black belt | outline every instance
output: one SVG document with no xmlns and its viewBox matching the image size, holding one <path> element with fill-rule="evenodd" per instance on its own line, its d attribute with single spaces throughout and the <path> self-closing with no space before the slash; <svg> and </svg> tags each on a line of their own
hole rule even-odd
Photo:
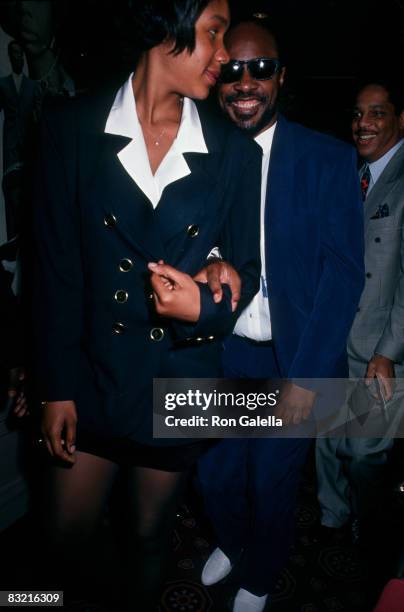
<svg viewBox="0 0 404 612">
<path fill-rule="evenodd" d="M 236 337 L 241 340 L 252 346 L 259 347 L 271 347 L 273 346 L 273 342 L 272 340 L 262 341 L 258 341 L 244 336 L 240 336 L 236 334 L 235 335 Z"/>
</svg>

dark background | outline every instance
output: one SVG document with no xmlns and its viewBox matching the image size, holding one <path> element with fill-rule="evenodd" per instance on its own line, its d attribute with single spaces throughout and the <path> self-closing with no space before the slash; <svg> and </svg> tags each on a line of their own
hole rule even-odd
<svg viewBox="0 0 404 612">
<path fill-rule="evenodd" d="M 394 73 L 400 78 L 403 73 L 404 45 L 404 0 L 386 0 L 379 2 L 372 0 L 281 0 L 264 1 L 248 0 L 244 2 L 233 2 L 233 14 L 251 14 L 256 11 L 264 12 L 273 18 L 282 39 L 288 70 L 287 88 L 284 98 L 284 111 L 288 116 L 314 128 L 348 139 L 351 109 L 358 76 Z M 121 12 L 128 0 L 80 0 L 66 3 L 60 26 L 59 36 L 63 46 L 66 66 L 80 87 L 95 86 L 104 81 L 117 82 L 124 77 L 129 59 L 123 26 L 125 22 Z M 128 35 L 136 37 L 136 31 Z"/>
<path fill-rule="evenodd" d="M 404 0 L 237 0 L 230 0 L 233 15 L 250 15 L 255 12 L 264 12 L 274 21 L 281 36 L 288 69 L 287 85 L 284 98 L 284 111 L 287 116 L 315 128 L 349 140 L 350 111 L 358 75 L 366 72 L 366 76 L 394 72 L 401 78 L 404 55 Z M 107 83 L 117 84 L 124 79 L 131 67 L 134 52 L 129 50 L 136 38 L 136 31 L 130 31 L 124 12 L 128 4 L 135 4 L 137 0 L 52 0 L 55 18 L 57 47 L 61 50 L 61 60 L 80 91 Z M 17 0 L 0 0 L 0 24 L 8 6 Z"/>
</svg>

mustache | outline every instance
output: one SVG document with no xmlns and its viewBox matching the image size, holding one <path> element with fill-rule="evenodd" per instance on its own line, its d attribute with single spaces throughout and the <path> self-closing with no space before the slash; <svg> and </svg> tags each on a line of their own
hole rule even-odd
<svg viewBox="0 0 404 612">
<path fill-rule="evenodd" d="M 231 94 L 226 95 L 224 100 L 226 104 L 230 104 L 236 101 L 240 101 L 254 99 L 258 100 L 261 103 L 265 103 L 268 101 L 268 97 L 266 96 L 249 93 L 245 93 Z"/>
</svg>

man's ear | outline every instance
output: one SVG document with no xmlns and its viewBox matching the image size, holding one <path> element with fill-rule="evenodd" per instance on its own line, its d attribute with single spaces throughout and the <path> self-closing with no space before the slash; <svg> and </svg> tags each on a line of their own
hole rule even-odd
<svg viewBox="0 0 404 612">
<path fill-rule="evenodd" d="M 286 67 L 282 67 L 282 68 L 279 75 L 279 82 L 281 86 L 283 86 L 286 74 Z"/>
</svg>

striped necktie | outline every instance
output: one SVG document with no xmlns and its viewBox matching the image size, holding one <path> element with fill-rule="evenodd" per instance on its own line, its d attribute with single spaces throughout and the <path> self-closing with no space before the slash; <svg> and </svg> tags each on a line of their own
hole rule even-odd
<svg viewBox="0 0 404 612">
<path fill-rule="evenodd" d="M 371 177 L 370 169 L 368 164 L 366 164 L 361 176 L 361 181 L 360 179 L 362 194 L 363 202 L 366 198 L 366 197 L 368 190 Z"/>
</svg>

